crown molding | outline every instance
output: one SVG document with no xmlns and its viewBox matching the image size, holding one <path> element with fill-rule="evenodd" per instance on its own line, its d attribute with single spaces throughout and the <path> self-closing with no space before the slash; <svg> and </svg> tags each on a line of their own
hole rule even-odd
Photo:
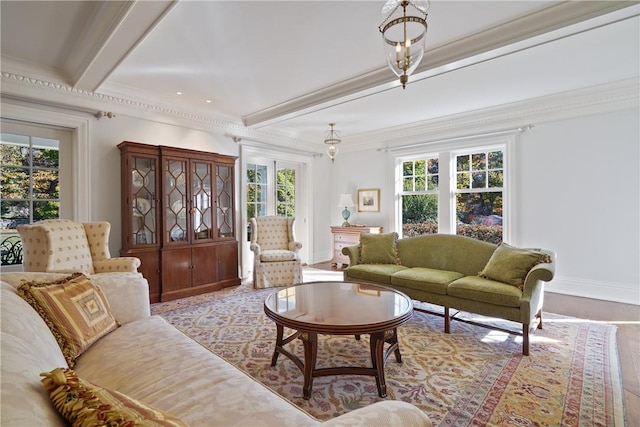
<svg viewBox="0 0 640 427">
<path fill-rule="evenodd" d="M 258 129 L 251 129 L 241 124 L 211 116 L 210 112 L 189 111 L 165 106 L 157 105 L 150 101 L 129 99 L 122 97 L 97 93 L 73 87 L 63 83 L 53 82 L 38 78 L 25 76 L 7 71 L 0 72 L 1 92 L 3 100 L 13 100 L 50 107 L 93 114 L 98 111 L 112 111 L 118 115 L 125 115 L 151 121 L 180 126 L 187 126 L 198 130 L 211 131 L 222 134 L 229 133 L 237 137 L 281 146 L 285 148 L 293 146 L 313 150 L 315 145 L 299 138 L 284 133 Z"/>
<path fill-rule="evenodd" d="M 462 113 L 416 123 L 350 136 L 349 143 L 343 149 L 344 153 L 371 149 L 390 148 L 400 145 L 423 142 L 427 140 L 458 137 L 464 135 L 494 131 L 498 129 L 538 124 L 594 114 L 636 108 L 640 108 L 640 80 L 633 78 L 583 89 L 569 91 L 469 112 Z"/>
<path fill-rule="evenodd" d="M 490 132 L 496 129 L 529 125 L 610 111 L 638 108 L 640 104 L 640 79 L 628 79 L 620 81 L 579 90 L 575 90 L 493 107 L 350 136 L 349 143 L 340 148 L 345 152 L 384 148 L 436 139 L 449 138 L 476 133 Z M 319 149 L 316 141 L 307 141 L 276 131 L 249 128 L 241 124 L 212 117 L 209 113 L 192 112 L 156 105 L 149 102 L 101 94 L 71 87 L 67 85 L 3 71 L 0 75 L 3 100 L 11 99 L 44 106 L 88 113 L 99 111 L 113 111 L 117 114 L 168 124 L 231 135 L 237 138 L 268 144 L 286 149 L 300 150 L 314 152 Z"/>
</svg>

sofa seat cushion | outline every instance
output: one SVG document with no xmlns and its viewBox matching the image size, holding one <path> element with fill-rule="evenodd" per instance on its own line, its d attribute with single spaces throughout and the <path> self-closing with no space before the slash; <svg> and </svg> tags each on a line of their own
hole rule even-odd
<svg viewBox="0 0 640 427">
<path fill-rule="evenodd" d="M 522 292 L 517 287 L 504 283 L 483 278 L 476 276 L 466 276 L 452 282 L 447 288 L 447 294 L 451 296 L 467 300 L 482 301 L 480 302 L 508 307 L 520 307 L 521 303 Z"/>
<path fill-rule="evenodd" d="M 358 264 L 349 267 L 345 270 L 347 280 L 362 280 L 371 281 L 383 284 L 390 285 L 391 283 L 391 276 L 399 271 L 407 269 L 407 267 L 393 264 Z"/>
<path fill-rule="evenodd" d="M 237 426 L 241 425 L 306 426 L 317 424 L 316 420 L 182 333 L 158 316 L 152 316 L 122 326 L 96 343 L 78 359 L 75 371 L 82 378 L 106 388 L 117 391 L 172 415 L 193 426 Z"/>
<path fill-rule="evenodd" d="M 267 250 L 260 253 L 260 262 L 277 262 L 292 261 L 296 260 L 296 253 L 288 250 Z"/>
<path fill-rule="evenodd" d="M 464 276 L 463 273 L 419 267 L 415 267 L 402 270 L 395 273 L 391 276 L 391 284 L 395 286 L 399 286 L 443 295 L 447 295 L 447 287 L 451 282 Z"/>
</svg>

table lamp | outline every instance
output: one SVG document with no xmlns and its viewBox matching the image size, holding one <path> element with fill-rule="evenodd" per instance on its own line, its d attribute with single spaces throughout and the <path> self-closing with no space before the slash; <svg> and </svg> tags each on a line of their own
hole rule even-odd
<svg viewBox="0 0 640 427">
<path fill-rule="evenodd" d="M 355 203 L 353 202 L 351 194 L 344 193 L 340 195 L 338 207 L 344 207 L 342 214 L 344 221 L 342 225 L 343 227 L 347 227 L 351 226 L 348 221 L 348 219 L 350 216 L 350 212 L 347 208 L 351 206 L 355 206 Z"/>
</svg>

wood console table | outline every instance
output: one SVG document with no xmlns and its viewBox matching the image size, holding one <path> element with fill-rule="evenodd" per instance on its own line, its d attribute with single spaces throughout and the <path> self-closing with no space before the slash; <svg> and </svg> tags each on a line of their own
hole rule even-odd
<svg viewBox="0 0 640 427">
<path fill-rule="evenodd" d="M 342 254 L 342 247 L 359 245 L 360 235 L 364 233 L 369 234 L 379 234 L 383 233 L 383 227 L 353 226 L 349 227 L 331 226 L 332 238 L 332 244 L 333 256 L 331 260 L 331 265 L 333 266 L 349 264 L 349 257 Z"/>
</svg>

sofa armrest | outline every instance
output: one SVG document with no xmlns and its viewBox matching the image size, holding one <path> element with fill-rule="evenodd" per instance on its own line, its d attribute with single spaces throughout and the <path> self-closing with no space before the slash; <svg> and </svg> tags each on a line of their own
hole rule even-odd
<svg viewBox="0 0 640 427">
<path fill-rule="evenodd" d="M 541 250 L 539 251 L 549 256 L 549 261 L 551 262 L 537 264 L 530 270 L 525 279 L 523 290 L 523 298 L 531 296 L 539 281 L 549 282 L 553 279 L 555 272 L 555 265 L 556 255 L 554 251 Z"/>
<path fill-rule="evenodd" d="M 415 406 L 405 402 L 390 400 L 375 403 L 347 413 L 322 423 L 323 426 L 365 426 L 374 427 L 378 426 L 382 427 L 391 426 L 418 426 L 431 427 L 432 423 L 425 413 Z"/>
<path fill-rule="evenodd" d="M 111 311 L 115 318 L 121 325 L 150 316 L 149 286 L 147 280 L 139 273 L 132 273 L 104 273 L 91 275 L 90 277 L 93 282 L 102 289 L 109 303 Z"/>
<path fill-rule="evenodd" d="M 349 266 L 357 265 L 359 262 L 359 246 L 358 245 L 354 246 L 342 247 L 342 254 L 346 255 L 349 257 L 350 261 Z"/>
<path fill-rule="evenodd" d="M 288 247 L 290 251 L 297 253 L 302 247 L 302 243 L 297 241 L 290 241 Z"/>
<path fill-rule="evenodd" d="M 141 263 L 139 259 L 135 257 L 117 257 L 100 260 L 93 261 L 93 265 L 95 273 L 100 273 L 115 272 L 119 273 L 126 272 L 136 272 Z"/>
</svg>

